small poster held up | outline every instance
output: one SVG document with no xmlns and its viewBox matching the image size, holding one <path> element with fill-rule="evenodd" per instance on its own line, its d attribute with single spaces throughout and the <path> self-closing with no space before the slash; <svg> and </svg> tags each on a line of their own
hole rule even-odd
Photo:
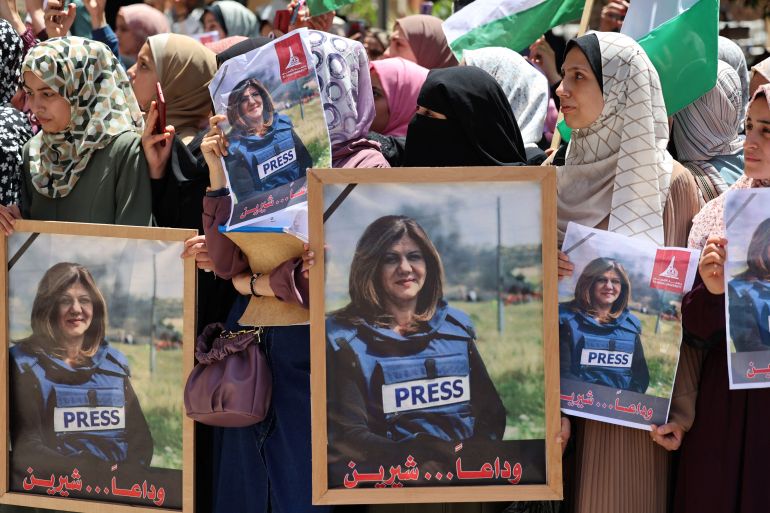
<svg viewBox="0 0 770 513">
<path fill-rule="evenodd" d="M 681 336 L 681 299 L 693 286 L 700 252 L 683 248 L 662 248 L 621 235 L 569 223 L 562 249 L 574 265 L 573 277 L 561 280 L 559 288 L 560 394 L 562 411 L 571 415 L 647 430 L 651 424 L 660 425 L 666 423 L 677 366 Z"/>
<path fill-rule="evenodd" d="M 728 191 L 725 201 L 725 217 L 726 237 L 729 242 L 724 275 L 725 280 L 728 369 L 731 389 L 770 388 L 770 217 L 767 210 L 770 192 L 763 188 Z"/>
<path fill-rule="evenodd" d="M 245 54 L 228 60 L 220 69 L 209 86 L 216 113 L 228 116 L 223 128 L 228 141 L 228 155 L 223 158 L 232 200 L 232 211 L 225 231 L 284 231 L 307 240 L 307 191 L 305 177 L 308 168 L 331 168 L 331 151 L 309 32 L 302 28 Z"/>
</svg>

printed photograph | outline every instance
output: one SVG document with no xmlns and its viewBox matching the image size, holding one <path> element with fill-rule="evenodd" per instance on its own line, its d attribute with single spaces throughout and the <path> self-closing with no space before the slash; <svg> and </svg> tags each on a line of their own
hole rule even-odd
<svg viewBox="0 0 770 513">
<path fill-rule="evenodd" d="M 729 242 L 725 267 L 726 315 L 728 330 L 727 349 L 730 360 L 730 387 L 735 389 L 744 388 L 770 388 L 770 221 L 767 217 L 766 206 L 770 197 L 764 189 L 730 191 L 725 202 L 726 236 Z"/>
<path fill-rule="evenodd" d="M 683 295 L 691 289 L 697 269 L 698 252 L 681 248 L 662 248 L 617 234 L 569 223 L 562 249 L 574 266 L 573 277 L 561 279 L 559 290 L 559 326 L 562 411 L 569 414 L 647 430 L 650 424 L 663 425 L 667 418 L 679 354 L 681 335 L 681 303 Z"/>
<path fill-rule="evenodd" d="M 543 337 L 541 191 L 539 183 L 517 182 L 490 183 L 474 182 L 462 184 L 358 184 L 325 221 L 326 266 L 325 297 L 327 355 L 328 489 L 545 483 L 545 407 Z M 324 200 L 328 209 L 346 186 L 324 185 Z"/>
<path fill-rule="evenodd" d="M 224 161 L 234 208 L 227 229 L 249 226 L 291 227 L 298 209 L 296 203 L 301 199 L 306 213 L 305 175 L 308 168 L 331 168 L 331 153 L 327 126 L 311 49 L 317 34 L 300 29 L 271 43 L 229 60 L 222 66 L 209 87 L 216 113 L 226 115 L 225 132 L 229 144 Z"/>
<path fill-rule="evenodd" d="M 184 262 L 179 256 L 184 248 L 182 242 L 42 233 L 17 232 L 8 238 L 8 339 L 10 387 L 10 471 L 9 491 L 173 509 L 182 509 L 183 427 L 183 402 Z"/>
</svg>

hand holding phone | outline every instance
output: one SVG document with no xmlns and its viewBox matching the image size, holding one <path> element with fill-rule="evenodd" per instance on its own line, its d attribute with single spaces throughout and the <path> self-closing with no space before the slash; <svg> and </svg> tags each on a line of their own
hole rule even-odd
<svg viewBox="0 0 770 513">
<path fill-rule="evenodd" d="M 166 104 L 160 82 L 156 82 L 156 104 L 158 115 L 155 125 L 154 134 L 161 134 L 165 132 L 166 124 Z M 166 143 L 165 140 L 160 142 L 161 146 L 165 147 Z"/>
<path fill-rule="evenodd" d="M 285 34 L 289 31 L 289 25 L 291 16 L 291 12 L 287 9 L 283 9 L 279 10 L 276 10 L 273 24 L 273 28 Z"/>
</svg>

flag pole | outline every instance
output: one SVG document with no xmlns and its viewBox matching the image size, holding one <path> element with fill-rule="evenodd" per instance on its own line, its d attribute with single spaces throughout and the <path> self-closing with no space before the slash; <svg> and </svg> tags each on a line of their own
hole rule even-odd
<svg viewBox="0 0 770 513">
<path fill-rule="evenodd" d="M 585 0 L 584 9 L 582 15 L 577 35 L 577 37 L 584 35 L 587 30 L 593 8 L 594 0 Z M 550 148 L 554 150 L 558 149 L 561 142 L 561 135 L 558 129 L 558 125 L 563 119 L 563 115 L 560 108 L 556 124 L 557 127 L 554 132 L 552 139 Z M 602 77 L 597 77 L 597 80 L 602 80 Z M 552 159 L 548 158 L 549 164 Z"/>
</svg>

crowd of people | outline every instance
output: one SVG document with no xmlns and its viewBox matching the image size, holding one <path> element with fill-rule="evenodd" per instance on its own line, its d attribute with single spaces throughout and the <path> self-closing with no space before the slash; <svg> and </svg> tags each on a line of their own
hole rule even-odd
<svg viewBox="0 0 770 513">
<path fill-rule="evenodd" d="M 728 390 L 725 344 L 724 267 L 728 249 L 723 218 L 725 191 L 770 186 L 770 59 L 748 65 L 739 45 L 720 37 L 716 86 L 673 117 L 667 116 L 659 75 L 642 48 L 632 39 L 617 32 L 628 2 L 613 0 L 604 8 L 601 29 L 566 42 L 562 53 L 550 33 L 532 44 L 527 57 L 506 48 L 484 48 L 455 55 L 449 48 L 438 17 L 414 14 L 397 20 L 390 33 L 374 29 L 349 32 L 333 12 L 314 17 L 302 6 L 291 29 L 303 27 L 348 38 L 340 95 L 321 98 L 355 122 L 329 125 L 333 168 L 557 165 L 558 239 L 570 221 L 666 245 L 703 249 L 695 285 L 681 306 L 684 337 L 668 423 L 648 432 L 590 420 L 562 417 L 559 439 L 564 451 L 565 501 L 549 507 L 577 513 L 750 513 L 766 511 L 770 493 L 764 478 L 770 440 L 763 432 L 770 410 L 769 390 Z M 268 43 L 278 32 L 268 9 L 257 14 L 235 0 L 155 2 L 123 6 L 109 25 L 107 0 L 29 2 L 25 20 L 20 16 L 15 0 L 0 0 L 0 230 L 9 235 L 18 219 L 190 228 L 201 233 L 186 242 L 183 257 L 194 259 L 198 268 L 197 331 L 214 321 L 234 330 L 252 295 L 270 296 L 308 308 L 308 273 L 315 259 L 310 249 L 265 274 L 254 274 L 241 250 L 217 229 L 230 216 L 231 202 L 220 158 L 265 135 L 256 131 L 228 141 L 220 125 L 227 117 L 213 115 L 208 85 L 225 61 Z M 309 330 L 308 325 L 266 328 L 263 346 L 273 373 L 273 396 L 269 418 L 253 427 L 200 430 L 197 478 L 198 511 L 261 513 L 352 511 L 356 508 L 311 505 Z M 431 321 L 412 310 L 406 315 L 391 315 L 376 328 L 392 335 L 422 329 Z M 570 143 L 551 149 L 559 109 L 572 132 Z M 329 43 L 317 47 L 320 80 L 336 72 L 325 56 L 338 51 Z M 167 127 L 156 131 L 159 114 L 156 82 L 165 93 Z M 500 505 L 498 511 L 542 511 L 543 504 Z M 560 252 L 559 277 L 571 276 L 574 265 Z M 204 44 L 192 36 L 215 31 L 219 39 Z M 255 191 L 272 188 L 252 172 Z M 245 82 L 243 95 L 260 95 L 259 87 Z M 439 300 L 432 308 L 448 316 L 446 304 Z M 351 314 L 345 322 L 367 324 Z M 594 318 L 597 325 L 621 321 Z"/>
</svg>

